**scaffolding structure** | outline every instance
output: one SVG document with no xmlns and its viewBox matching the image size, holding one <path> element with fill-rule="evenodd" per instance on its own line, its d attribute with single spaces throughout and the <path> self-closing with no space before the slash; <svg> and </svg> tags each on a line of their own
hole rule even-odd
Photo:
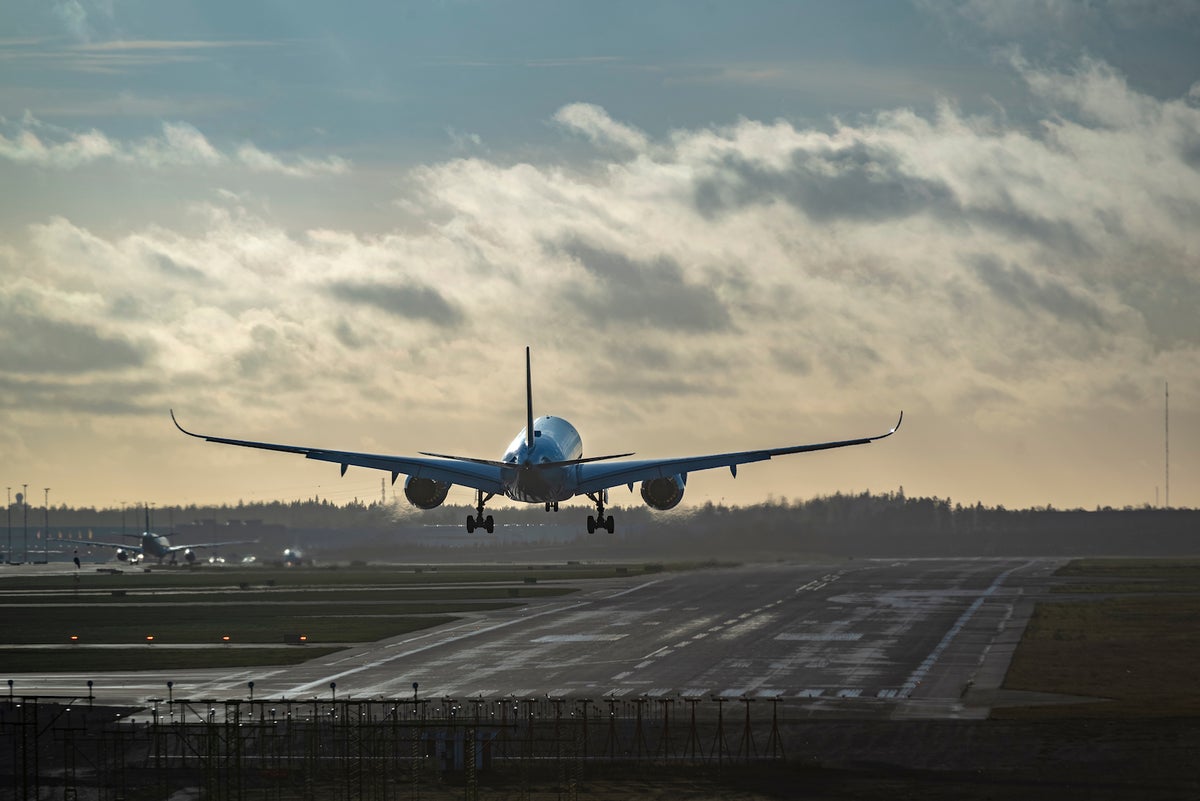
<svg viewBox="0 0 1200 801">
<path fill-rule="evenodd" d="M 166 799 L 183 790 L 212 801 L 325 801 L 396 801 L 444 794 L 476 801 L 487 776 L 499 773 L 519 783 L 526 798 L 531 786 L 554 785 L 556 798 L 574 798 L 589 776 L 652 765 L 726 765 L 784 758 L 777 703 L 770 703 L 771 717 L 753 714 L 768 707 L 749 698 L 587 698 L 351 699 L 152 699 L 138 712 L 95 705 L 94 699 L 11 696 L 0 704 L 0 797 L 28 801 L 49 797 L 78 801 L 126 801 L 137 798 Z M 740 726 L 722 713 L 728 702 L 745 706 Z M 769 744 L 758 751 L 755 741 Z"/>
</svg>

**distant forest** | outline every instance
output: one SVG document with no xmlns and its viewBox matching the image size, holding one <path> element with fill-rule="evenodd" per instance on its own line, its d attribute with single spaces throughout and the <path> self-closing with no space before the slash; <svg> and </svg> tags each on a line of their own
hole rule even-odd
<svg viewBox="0 0 1200 801">
<path fill-rule="evenodd" d="M 617 520 L 617 533 L 588 535 L 582 529 L 589 505 L 565 506 L 557 513 L 546 513 L 540 506 L 488 508 L 496 516 L 498 536 L 466 536 L 461 527 L 472 508 L 450 504 L 430 511 L 416 510 L 406 504 L 354 501 L 340 505 L 321 499 L 214 506 L 155 507 L 151 511 L 154 531 L 183 532 L 202 520 L 210 527 L 242 523 L 285 528 L 289 537 L 328 547 L 334 542 L 343 550 L 407 541 L 420 550 L 438 547 L 502 548 L 538 542 L 560 545 L 572 543 L 640 556 L 786 557 L 805 553 L 850 556 L 983 556 L 1138 554 L 1163 555 L 1200 554 L 1200 510 L 1139 507 L 1058 510 L 1050 506 L 1016 510 L 978 504 L 967 506 L 935 497 L 908 497 L 902 490 L 885 493 L 834 494 L 801 501 L 773 500 L 750 506 L 705 505 L 662 513 L 643 506 L 610 507 Z M 145 528 L 142 508 L 95 509 L 52 506 L 48 511 L 51 531 L 58 527 Z M 46 509 L 29 507 L 29 527 L 41 529 Z M 23 510 L 13 505 L 13 528 L 23 526 Z"/>
</svg>

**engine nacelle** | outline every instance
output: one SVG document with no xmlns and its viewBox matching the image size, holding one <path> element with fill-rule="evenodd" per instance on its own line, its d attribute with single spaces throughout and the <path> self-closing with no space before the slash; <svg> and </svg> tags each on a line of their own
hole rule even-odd
<svg viewBox="0 0 1200 801">
<path fill-rule="evenodd" d="M 190 549 L 185 550 L 183 555 L 185 560 L 189 563 L 194 563 L 197 559 L 195 552 Z"/>
<path fill-rule="evenodd" d="M 404 487 L 404 494 L 411 504 L 421 509 L 427 510 L 435 508 L 441 505 L 447 496 L 451 484 L 425 478 L 410 477 L 406 481 Z"/>
<path fill-rule="evenodd" d="M 130 560 L 130 554 L 126 550 L 122 548 L 118 548 L 116 552 L 116 558 L 120 561 L 124 562 Z"/>
<path fill-rule="evenodd" d="M 671 509 L 678 505 L 684 494 L 685 479 L 679 474 L 668 478 L 660 478 L 644 481 L 641 486 L 641 494 L 644 501 L 647 505 L 657 510 L 663 511 Z"/>
</svg>

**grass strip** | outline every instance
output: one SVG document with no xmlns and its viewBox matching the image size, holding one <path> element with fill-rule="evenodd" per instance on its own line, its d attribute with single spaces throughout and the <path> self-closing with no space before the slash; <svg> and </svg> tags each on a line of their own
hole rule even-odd
<svg viewBox="0 0 1200 801">
<path fill-rule="evenodd" d="M 1171 717 L 1200 715 L 1200 697 L 1195 688 L 1195 666 L 1200 663 L 1200 637 L 1195 636 L 1200 616 L 1200 596 L 1163 594 L 1150 596 L 1140 593 L 1094 601 L 1038 603 L 1009 668 L 1003 688 L 1106 698 L 1107 702 L 1031 707 L 993 709 L 996 718 Z"/>
</svg>

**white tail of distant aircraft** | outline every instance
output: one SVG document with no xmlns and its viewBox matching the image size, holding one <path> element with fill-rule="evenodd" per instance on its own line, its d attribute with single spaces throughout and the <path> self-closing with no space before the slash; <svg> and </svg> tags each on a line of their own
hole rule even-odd
<svg viewBox="0 0 1200 801">
<path fill-rule="evenodd" d="M 567 420 L 552 416 L 534 418 L 529 347 L 526 350 L 527 423 L 498 461 L 423 452 L 417 457 L 381 455 L 223 438 L 192 433 L 180 426 L 171 410 L 172 420 L 181 432 L 210 442 L 300 454 L 307 458 L 340 464 L 343 476 L 350 465 L 390 471 L 393 484 L 401 473 L 407 476 L 403 491 L 411 504 L 425 510 L 442 505 L 452 484 L 476 490 L 476 514 L 466 519 L 468 533 L 480 527 L 491 533 L 494 529 L 493 515 L 483 515 L 485 502 L 499 494 L 520 502 L 544 504 L 547 511 L 557 511 L 560 502 L 583 494 L 597 505 L 597 514 L 586 519 L 589 534 L 600 528 L 614 532 L 614 518 L 604 512 L 609 488 L 641 482 L 641 498 L 655 510 L 669 510 L 682 500 L 688 473 L 727 466 L 735 478 L 738 465 L 784 455 L 864 444 L 890 436 L 902 423 L 902 411 L 895 427 L 878 436 L 822 443 L 681 458 L 625 460 L 631 453 L 584 458 L 581 435 Z"/>
</svg>

